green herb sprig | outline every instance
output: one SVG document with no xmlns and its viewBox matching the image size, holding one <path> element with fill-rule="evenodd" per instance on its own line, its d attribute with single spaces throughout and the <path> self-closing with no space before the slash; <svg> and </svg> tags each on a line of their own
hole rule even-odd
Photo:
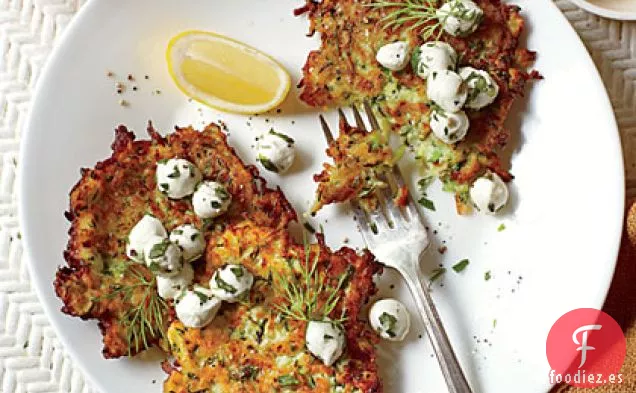
<svg viewBox="0 0 636 393">
<path fill-rule="evenodd" d="M 435 0 L 406 0 L 404 1 L 390 0 L 384 1 L 375 1 L 367 5 L 376 9 L 392 9 L 380 21 L 386 29 L 393 27 L 399 27 L 409 22 L 414 22 L 406 30 L 411 30 L 419 28 L 423 26 L 421 33 L 424 40 L 427 40 L 432 37 L 439 39 L 443 33 L 442 24 L 445 18 L 439 19 L 437 14 L 439 1 Z"/>
<path fill-rule="evenodd" d="M 303 233 L 304 252 L 305 256 L 304 261 L 299 261 L 300 270 L 298 275 L 284 276 L 277 272 L 273 272 L 272 276 L 275 290 L 285 298 L 284 304 L 275 304 L 274 306 L 280 313 L 282 317 L 308 322 L 313 320 L 322 321 L 327 321 L 337 324 L 343 323 L 347 318 L 344 314 L 338 319 L 331 319 L 330 315 L 337 305 L 341 298 L 340 291 L 344 288 L 352 273 L 352 267 L 339 277 L 338 282 L 334 285 L 326 281 L 325 276 L 320 274 L 318 267 L 320 259 L 320 252 L 316 253 L 311 259 L 310 245 L 305 232 Z M 290 261 L 290 266 L 293 272 L 294 261 Z"/>
<path fill-rule="evenodd" d="M 168 305 L 158 294 L 156 290 L 156 277 L 149 279 L 141 272 L 132 266 L 126 272 L 134 278 L 134 282 L 130 283 L 113 285 L 111 292 L 100 297 L 95 300 L 109 300 L 120 297 L 131 306 L 121 315 L 119 319 L 125 330 L 128 347 L 128 354 L 131 355 L 145 349 L 149 348 L 149 339 L 166 336 L 164 317 L 168 311 Z"/>
</svg>

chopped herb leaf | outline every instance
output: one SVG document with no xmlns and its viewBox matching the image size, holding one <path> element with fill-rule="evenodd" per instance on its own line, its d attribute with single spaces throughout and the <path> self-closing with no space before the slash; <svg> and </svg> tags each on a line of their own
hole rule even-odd
<svg viewBox="0 0 636 393">
<path fill-rule="evenodd" d="M 154 259 L 159 258 L 164 256 L 170 244 L 170 242 L 166 240 L 165 240 L 160 243 L 155 244 L 151 249 L 149 255 L 147 256 L 151 259 Z"/>
<path fill-rule="evenodd" d="M 506 228 L 505 224 L 503 222 L 502 225 L 501 223 L 497 229 L 498 232 L 501 232 L 505 230 Z"/>
<path fill-rule="evenodd" d="M 431 275 L 430 280 L 431 283 L 435 281 L 441 277 L 442 275 L 446 273 L 447 269 L 443 267 L 441 267 L 433 270 Z"/>
<path fill-rule="evenodd" d="M 175 165 L 172 172 L 166 176 L 169 178 L 176 178 L 180 177 L 180 172 L 177 165 Z"/>
<path fill-rule="evenodd" d="M 220 202 L 216 201 L 214 201 L 214 200 L 210 202 L 211 207 L 215 209 L 219 209 L 223 206 L 222 205 Z"/>
<path fill-rule="evenodd" d="M 243 277 L 244 275 L 244 271 L 242 267 L 238 267 L 231 267 L 230 269 L 233 274 L 238 278 Z"/>
<path fill-rule="evenodd" d="M 419 204 L 425 208 L 430 209 L 428 210 L 436 211 L 435 206 L 433 201 L 429 199 L 424 196 L 422 196 L 418 201 Z"/>
<path fill-rule="evenodd" d="M 328 334 L 326 334 L 323 336 L 324 340 L 329 340 L 334 339 L 334 337 Z"/>
<path fill-rule="evenodd" d="M 279 170 L 273 162 L 266 157 L 261 155 L 260 154 L 257 158 L 258 161 L 262 164 L 264 168 L 272 172 L 277 173 L 279 172 Z"/>
<path fill-rule="evenodd" d="M 217 287 L 231 294 L 237 293 L 238 289 L 233 286 L 229 284 L 221 278 L 219 274 L 217 273 L 214 278 Z"/>
<path fill-rule="evenodd" d="M 190 237 L 191 241 L 195 241 L 200 235 L 200 233 L 193 233 Z"/>
<path fill-rule="evenodd" d="M 452 266 L 452 268 L 453 270 L 458 273 L 461 272 L 469 265 L 470 261 L 468 259 L 464 259 Z"/>
<path fill-rule="evenodd" d="M 293 144 L 295 143 L 294 139 L 282 133 L 277 132 L 272 128 L 271 130 L 270 128 L 269 134 L 276 136 L 282 139 L 289 144 Z"/>
<path fill-rule="evenodd" d="M 221 199 L 222 200 L 228 200 L 230 197 L 229 193 L 223 188 L 221 187 L 216 187 L 215 190 L 215 195 Z"/>
<path fill-rule="evenodd" d="M 486 281 L 488 281 L 492 278 L 491 271 L 486 271 L 484 274 L 484 280 Z"/>
<path fill-rule="evenodd" d="M 386 312 L 384 312 L 380 315 L 379 320 L 382 327 L 391 338 L 396 337 L 396 333 L 394 332 L 397 322 L 397 318 L 393 315 Z"/>
<path fill-rule="evenodd" d="M 193 291 L 194 294 L 200 299 L 201 303 L 204 303 L 208 301 L 209 300 L 208 296 L 202 293 L 197 291 Z"/>
</svg>

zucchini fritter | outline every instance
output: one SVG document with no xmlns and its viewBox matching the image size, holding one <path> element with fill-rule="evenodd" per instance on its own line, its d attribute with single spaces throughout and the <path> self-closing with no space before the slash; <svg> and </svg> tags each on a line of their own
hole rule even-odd
<svg viewBox="0 0 636 393">
<path fill-rule="evenodd" d="M 318 186 L 315 204 L 312 206 L 311 213 L 315 213 L 324 205 L 348 201 L 355 198 L 369 211 L 377 209 L 378 201 L 374 191 L 390 186 L 382 178 L 383 174 L 391 170 L 394 158 L 392 150 L 386 142 L 387 138 L 380 130 L 369 132 L 351 126 L 341 120 L 340 125 L 340 135 L 328 146 L 327 155 L 333 159 L 335 165 L 323 164 L 324 169 L 321 173 L 314 176 L 314 180 L 318 182 Z"/>
<path fill-rule="evenodd" d="M 528 80 L 541 77 L 535 72 L 525 72 L 535 58 L 535 53 L 519 47 L 519 39 L 524 27 L 519 7 L 505 4 L 498 0 L 474 0 L 484 10 L 484 17 L 477 31 L 465 37 L 454 37 L 444 33 L 440 39 L 449 43 L 459 54 L 459 67 L 468 66 L 488 71 L 499 86 L 499 94 L 495 102 L 482 110 L 467 112 L 471 124 L 466 140 L 454 145 L 447 145 L 432 135 L 429 124 L 430 104 L 426 94 L 426 81 L 416 75 L 411 67 L 395 72 L 384 69 L 376 62 L 375 55 L 383 45 L 399 40 L 408 42 L 411 50 L 425 43 L 421 32 L 427 28 L 427 24 L 411 29 L 416 20 L 387 28 L 380 20 L 394 10 L 390 7 L 380 8 L 369 7 L 373 0 L 324 0 L 320 2 L 306 0 L 306 5 L 296 10 L 296 14 L 307 14 L 310 22 L 310 35 L 319 32 L 322 42 L 320 48 L 311 52 L 303 69 L 303 77 L 299 85 L 302 90 L 300 98 L 313 107 L 346 106 L 368 99 L 388 128 L 400 135 L 422 166 L 425 179 L 438 177 L 443 183 L 445 190 L 455 193 L 457 209 L 460 214 L 471 212 L 468 189 L 474 180 L 489 169 L 508 181 L 512 178 L 497 154 L 509 139 L 510 133 L 503 125 L 515 98 L 521 95 Z"/>
<path fill-rule="evenodd" d="M 345 248 L 333 253 L 321 241 L 306 248 L 294 243 L 286 230 L 258 226 L 251 222 L 245 221 L 211 236 L 207 251 L 204 279 L 210 277 L 213 271 L 228 263 L 243 264 L 256 278 L 249 298 L 240 303 L 224 304 L 212 323 L 201 329 L 187 329 L 179 321 L 172 324 L 167 335 L 176 364 L 164 386 L 164 392 L 181 393 L 203 391 L 228 393 L 284 391 L 288 388 L 297 392 L 381 392 L 374 349 L 377 338 L 366 322 L 358 319 L 360 308 L 374 291 L 373 276 L 380 268 L 368 251 L 359 256 L 353 250 Z M 286 299 L 277 288 L 276 276 L 292 281 L 297 278 L 305 260 L 305 250 L 319 259 L 317 271 L 327 287 L 332 286 L 341 278 L 347 278 L 347 283 L 331 316 L 334 320 L 345 314 L 346 349 L 343 356 L 331 367 L 326 366 L 305 349 L 305 329 L 308 322 L 281 317 L 276 307 L 285 303 Z"/>
<path fill-rule="evenodd" d="M 150 141 L 135 141 L 134 134 L 121 125 L 117 130 L 111 158 L 97 164 L 94 169 L 81 169 L 82 178 L 71 191 L 70 208 L 66 215 L 71 222 L 70 237 L 64 256 L 68 264 L 58 271 L 55 283 L 56 294 L 64 301 L 63 312 L 86 319 L 98 319 L 104 338 L 104 356 L 110 358 L 133 354 L 159 342 L 164 327 L 151 332 L 149 328 L 137 329 L 137 333 L 144 333 L 144 343 L 131 342 L 129 323 L 126 311 L 144 301 L 145 285 L 128 297 L 118 293 L 121 288 L 139 284 L 140 275 L 152 283 L 152 273 L 144 266 L 130 261 L 125 254 L 125 242 L 131 229 L 145 213 L 149 213 L 160 219 L 168 231 L 181 224 L 189 223 L 199 227 L 217 222 L 204 223 L 194 212 L 188 199 L 172 200 L 157 190 L 155 178 L 156 161 L 177 157 L 186 158 L 200 169 L 205 179 L 212 179 L 226 184 L 234 202 L 222 219 L 224 224 L 231 224 L 248 219 L 261 226 L 282 229 L 291 221 L 296 219 L 296 215 L 280 190 L 267 189 L 254 166 L 245 166 L 226 142 L 226 137 L 216 125 L 211 125 L 201 132 L 188 128 L 181 128 L 164 138 L 149 126 Z M 162 323 L 167 324 L 172 312 L 170 308 L 164 307 L 159 314 Z M 200 261 L 194 263 L 195 269 L 205 268 Z"/>
</svg>

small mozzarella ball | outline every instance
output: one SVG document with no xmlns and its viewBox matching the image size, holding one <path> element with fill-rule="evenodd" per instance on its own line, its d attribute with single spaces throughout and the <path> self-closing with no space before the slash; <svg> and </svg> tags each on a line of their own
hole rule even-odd
<svg viewBox="0 0 636 393">
<path fill-rule="evenodd" d="M 369 314 L 370 323 L 372 327 L 382 338 L 393 341 L 402 341 L 408 333 L 410 328 L 410 317 L 407 309 L 401 302 L 395 299 L 383 299 L 374 303 L 371 308 Z"/>
<path fill-rule="evenodd" d="M 190 290 L 185 292 L 182 297 L 178 298 L 176 301 L 175 309 L 177 317 L 186 327 L 195 328 L 201 328 L 207 325 L 213 320 L 222 304 L 221 300 L 213 296 L 211 292 L 206 288 L 198 286 Z"/>
<path fill-rule="evenodd" d="M 156 178 L 158 189 L 172 199 L 180 199 L 190 195 L 194 192 L 196 186 L 201 180 L 201 173 L 195 165 L 184 159 L 174 158 L 158 162 L 156 170 Z"/>
<path fill-rule="evenodd" d="M 459 70 L 459 74 L 466 83 L 468 90 L 468 97 L 466 103 L 466 107 L 473 109 L 480 109 L 493 103 L 499 92 L 499 86 L 488 72 L 470 67 L 464 67 Z"/>
<path fill-rule="evenodd" d="M 509 198 L 509 193 L 507 185 L 504 182 L 496 173 L 490 172 L 474 181 L 469 192 L 474 205 L 479 211 L 488 214 L 494 214 L 505 206 Z"/>
<path fill-rule="evenodd" d="M 182 270 L 183 262 L 182 252 L 178 245 L 171 242 L 167 238 L 158 236 L 153 236 L 147 242 L 144 249 L 144 255 L 146 264 L 156 275 L 171 276 L 177 275 Z"/>
<path fill-rule="evenodd" d="M 178 245 L 182 250 L 184 261 L 189 262 L 198 258 L 202 255 L 205 249 L 205 239 L 203 235 L 195 226 L 188 224 L 184 224 L 172 230 L 169 237 L 170 241 Z"/>
<path fill-rule="evenodd" d="M 427 42 L 419 47 L 419 55 L 417 59 L 415 72 L 422 78 L 427 79 L 431 72 L 447 70 L 451 71 L 455 70 L 458 57 L 456 51 L 447 43 L 439 41 L 432 42 Z"/>
<path fill-rule="evenodd" d="M 265 169 L 280 174 L 285 173 L 292 165 L 294 161 L 296 152 L 294 139 L 284 134 L 277 132 L 272 129 L 267 133 L 259 136 L 256 146 L 257 159 Z"/>
<path fill-rule="evenodd" d="M 171 277 L 157 276 L 156 278 L 157 286 L 157 290 L 160 297 L 166 300 L 173 299 L 179 296 L 183 291 L 187 290 L 188 286 L 192 283 L 194 276 L 194 270 L 190 264 L 184 264 L 182 270 L 176 275 Z"/>
<path fill-rule="evenodd" d="M 223 184 L 212 181 L 201 182 L 195 191 L 192 199 L 194 211 L 196 215 L 202 218 L 214 218 L 224 213 L 228 208 L 231 202 L 231 196 Z"/>
<path fill-rule="evenodd" d="M 405 68 L 409 61 L 408 52 L 408 43 L 401 41 L 392 43 L 381 46 L 376 55 L 376 60 L 384 67 L 392 71 L 399 71 Z"/>
<path fill-rule="evenodd" d="M 433 133 L 446 144 L 454 144 L 464 139 L 469 128 L 469 119 L 464 111 L 460 111 L 456 113 L 449 113 L 438 110 L 436 111 L 432 111 L 430 119 L 430 126 Z"/>
<path fill-rule="evenodd" d="M 454 113 L 460 111 L 466 101 L 468 94 L 466 86 L 461 77 L 455 72 L 447 70 L 441 71 L 432 71 L 427 80 L 427 96 L 436 104 L 446 112 Z"/>
<path fill-rule="evenodd" d="M 236 302 L 239 298 L 250 290 L 253 284 L 254 278 L 250 272 L 241 265 L 229 264 L 215 272 L 210 280 L 210 289 L 215 296 L 225 301 L 232 302 Z"/>
<path fill-rule="evenodd" d="M 337 325 L 331 322 L 325 321 L 308 321 L 305 338 L 307 349 L 315 356 L 321 360 L 325 365 L 330 366 L 342 355 L 345 345 L 345 336 L 343 330 Z"/>
<path fill-rule="evenodd" d="M 160 220 L 150 215 L 145 215 L 132 229 L 128 237 L 128 242 L 126 248 L 126 253 L 129 258 L 137 262 L 142 263 L 144 262 L 144 248 L 147 242 L 151 237 L 158 236 L 163 238 L 167 237 L 167 233 Z"/>
<path fill-rule="evenodd" d="M 483 10 L 471 0 L 450 0 L 442 5 L 436 12 L 436 17 L 441 23 L 444 30 L 449 34 L 455 36 L 465 36 L 470 34 L 477 30 L 483 18 Z"/>
</svg>

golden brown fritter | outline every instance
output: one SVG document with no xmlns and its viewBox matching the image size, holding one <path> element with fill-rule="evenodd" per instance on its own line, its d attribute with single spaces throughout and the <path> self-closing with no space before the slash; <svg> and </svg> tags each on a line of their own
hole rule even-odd
<svg viewBox="0 0 636 393">
<path fill-rule="evenodd" d="M 467 112 L 471 124 L 467 139 L 455 145 L 447 145 L 431 134 L 429 123 L 429 101 L 426 94 L 426 81 L 416 75 L 411 67 L 395 72 L 384 69 L 375 61 L 375 54 L 382 45 L 399 40 L 406 41 L 412 49 L 424 43 L 422 32 L 426 25 L 413 29 L 409 28 L 415 21 L 388 28 L 380 20 L 395 9 L 370 7 L 371 0 L 324 0 L 320 2 L 306 0 L 306 5 L 296 10 L 296 14 L 306 14 L 310 22 L 310 34 L 320 33 L 322 42 L 320 48 L 311 52 L 303 69 L 303 78 L 300 83 L 302 100 L 314 107 L 345 106 L 368 99 L 389 128 L 401 136 L 421 165 L 425 178 L 440 178 L 446 190 L 455 193 L 458 213 L 470 212 L 468 190 L 471 183 L 487 170 L 495 171 L 506 181 L 513 179 L 497 154 L 507 143 L 510 133 L 503 125 L 514 100 L 522 94 L 527 81 L 540 76 L 535 72 L 525 72 L 535 58 L 535 53 L 519 47 L 519 39 L 524 27 L 519 7 L 505 4 L 498 0 L 474 0 L 484 10 L 484 18 L 476 32 L 465 37 L 454 37 L 444 33 L 440 40 L 448 42 L 459 54 L 459 67 L 469 66 L 488 71 L 499 85 L 499 95 L 495 102 L 482 110 Z"/>
<path fill-rule="evenodd" d="M 286 231 L 257 226 L 247 220 L 212 236 L 207 250 L 205 279 L 210 277 L 214 271 L 229 262 L 244 265 L 256 278 L 249 298 L 240 303 L 223 305 L 214 321 L 203 329 L 187 329 L 179 322 L 172 323 L 168 335 L 171 348 L 176 363 L 164 385 L 164 392 L 184 393 L 202 391 L 235 393 L 284 391 L 288 388 L 298 392 L 381 392 L 374 349 L 377 338 L 366 323 L 358 318 L 361 307 L 375 290 L 372 277 L 380 268 L 368 252 L 358 256 L 353 250 L 344 248 L 336 252 L 330 251 L 321 241 L 306 248 L 293 242 Z M 306 262 L 306 249 L 310 255 L 309 261 L 318 256 L 317 273 L 325 280 L 325 287 L 335 288 L 339 279 L 345 279 L 347 283 L 339 293 L 340 299 L 329 317 L 335 320 L 344 314 L 348 317 L 343 324 L 346 334 L 346 349 L 344 355 L 331 367 L 326 366 L 305 349 L 305 329 L 308 322 L 282 317 L 276 307 L 288 301 L 279 287 L 278 276 L 293 282 Z"/>
<path fill-rule="evenodd" d="M 378 202 L 375 191 L 390 186 L 383 180 L 382 175 L 392 170 L 394 159 L 393 151 L 386 142 L 387 138 L 382 132 L 378 131 L 369 132 L 349 125 L 344 121 L 340 121 L 340 134 L 329 146 L 326 154 L 334 160 L 334 165 L 323 163 L 324 169 L 321 173 L 314 176 L 314 180 L 318 183 L 316 201 L 312 207 L 311 213 L 315 213 L 325 205 L 358 199 L 363 206 L 370 211 L 376 210 Z"/>
<path fill-rule="evenodd" d="M 201 132 L 188 128 L 181 128 L 164 138 L 149 127 L 151 140 L 135 141 L 135 135 L 122 126 L 117 129 L 111 158 L 97 164 L 94 169 L 82 169 L 82 178 L 73 189 L 70 196 L 70 208 L 66 216 L 71 221 L 70 238 L 64 256 L 68 264 L 58 271 L 55 283 L 56 294 L 64 301 L 63 312 L 86 319 L 98 319 L 104 338 L 104 356 L 109 358 L 121 356 L 138 352 L 146 346 L 131 344 L 125 322 L 129 316 L 125 315 L 127 309 L 144 301 L 144 290 L 153 285 L 141 285 L 140 276 L 152 281 L 153 276 L 146 267 L 128 260 L 125 253 L 125 242 L 132 227 L 147 213 L 160 219 L 168 231 L 181 224 L 190 223 L 200 228 L 214 223 L 205 223 L 194 214 L 189 199 L 171 200 L 157 190 L 155 178 L 156 161 L 177 157 L 188 159 L 200 169 L 204 178 L 216 180 L 226 185 L 232 197 L 233 203 L 220 224 L 230 224 L 249 219 L 262 226 L 281 229 L 297 217 L 280 190 L 267 189 L 254 166 L 245 166 L 227 144 L 225 136 L 216 125 L 211 125 Z M 139 285 L 131 300 L 117 293 L 119 289 Z M 145 329 L 148 346 L 154 345 L 161 336 Z M 171 313 L 169 307 L 162 307 L 162 323 L 167 324 Z M 202 261 L 194 263 L 195 268 L 202 268 Z"/>
</svg>

